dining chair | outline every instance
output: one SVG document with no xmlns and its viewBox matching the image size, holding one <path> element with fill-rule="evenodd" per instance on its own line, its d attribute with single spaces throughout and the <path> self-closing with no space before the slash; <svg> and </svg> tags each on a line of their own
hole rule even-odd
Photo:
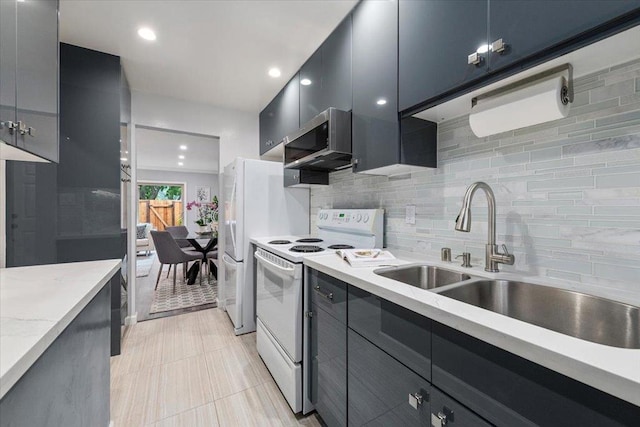
<svg viewBox="0 0 640 427">
<path fill-rule="evenodd" d="M 188 228 L 183 225 L 178 226 L 173 226 L 165 227 L 165 231 L 169 232 L 176 242 L 180 248 L 191 248 L 191 245 L 186 239 L 189 233 Z M 186 279 L 186 265 L 183 264 L 184 276 Z M 168 278 L 171 271 L 171 265 L 170 265 L 167 274 Z"/>
<path fill-rule="evenodd" d="M 201 268 L 202 254 L 198 253 L 189 253 L 181 249 L 169 232 L 165 231 L 151 231 L 151 235 L 154 243 L 159 260 L 161 264 L 159 270 L 155 288 L 157 290 L 164 263 L 175 266 L 173 276 L 173 291 L 175 294 L 176 284 L 176 272 L 178 263 L 184 265 L 190 261 L 197 261 Z M 202 282 L 202 275 L 200 275 L 200 285 Z"/>
</svg>

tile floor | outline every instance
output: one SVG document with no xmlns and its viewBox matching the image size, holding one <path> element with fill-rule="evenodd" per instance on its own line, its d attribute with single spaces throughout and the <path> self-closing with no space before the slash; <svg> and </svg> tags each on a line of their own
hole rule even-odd
<svg viewBox="0 0 640 427">
<path fill-rule="evenodd" d="M 294 416 L 258 354 L 255 345 L 255 333 L 237 337 L 233 334 L 231 322 L 222 310 L 214 308 L 187 314 L 142 322 L 130 327 L 123 341 L 122 354 L 111 358 L 111 417 L 115 427 L 153 426 L 157 427 L 266 426 L 321 426 L 315 414 L 308 417 Z"/>
</svg>

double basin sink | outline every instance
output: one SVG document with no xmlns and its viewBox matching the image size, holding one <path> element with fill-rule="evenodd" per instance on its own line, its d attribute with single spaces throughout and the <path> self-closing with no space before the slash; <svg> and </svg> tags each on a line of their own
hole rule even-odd
<svg viewBox="0 0 640 427">
<path fill-rule="evenodd" d="M 630 305 L 574 291 L 517 281 L 484 279 L 464 273 L 425 264 L 411 265 L 374 270 L 378 275 L 420 288 L 429 290 L 444 296 L 513 318 L 587 341 L 620 348 L 640 349 L 640 307 Z"/>
</svg>

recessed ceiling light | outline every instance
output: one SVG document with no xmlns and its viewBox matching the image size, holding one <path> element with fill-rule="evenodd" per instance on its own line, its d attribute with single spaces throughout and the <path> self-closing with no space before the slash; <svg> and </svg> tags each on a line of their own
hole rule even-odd
<svg viewBox="0 0 640 427">
<path fill-rule="evenodd" d="M 281 76 L 281 72 L 280 69 L 274 67 L 274 68 L 269 69 L 268 73 L 270 77 L 276 78 Z"/>
<path fill-rule="evenodd" d="M 180 158 L 178 159 L 185 159 L 185 157 L 186 156 L 182 155 L 177 156 Z"/>
<path fill-rule="evenodd" d="M 138 29 L 138 35 L 142 38 L 149 41 L 154 41 L 156 40 L 156 36 L 155 32 L 151 29 L 147 27 L 142 27 Z"/>
<path fill-rule="evenodd" d="M 123 161 L 128 161 L 128 158 L 124 157 L 121 157 L 120 160 Z"/>
<path fill-rule="evenodd" d="M 182 150 L 187 150 L 187 146 L 185 145 L 181 145 L 178 147 Z"/>
<path fill-rule="evenodd" d="M 183 162 L 178 162 L 179 167 L 180 166 L 183 166 Z"/>
<path fill-rule="evenodd" d="M 300 82 L 300 84 L 306 86 L 311 85 L 312 81 L 311 80 L 307 78 L 303 78 Z"/>
<path fill-rule="evenodd" d="M 482 45 L 477 49 L 477 53 L 481 54 L 489 51 L 490 47 L 488 44 L 484 44 L 486 45 Z"/>
<path fill-rule="evenodd" d="M 385 105 L 387 102 L 387 100 L 383 98 L 381 98 L 376 101 L 377 106 L 378 105 Z"/>
</svg>

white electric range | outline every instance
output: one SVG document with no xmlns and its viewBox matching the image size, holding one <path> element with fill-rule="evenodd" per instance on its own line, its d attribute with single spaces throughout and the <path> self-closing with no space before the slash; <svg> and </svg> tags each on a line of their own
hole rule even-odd
<svg viewBox="0 0 640 427">
<path fill-rule="evenodd" d="M 308 382 L 308 370 L 303 369 L 303 356 L 306 338 L 309 334 L 308 322 L 304 322 L 303 312 L 308 311 L 305 307 L 303 262 L 305 258 L 333 253 L 338 249 L 358 248 L 362 249 L 383 248 L 384 211 L 380 209 L 321 209 L 316 216 L 317 236 L 277 236 L 251 239 L 257 247 L 254 255 L 257 262 L 256 285 L 257 349 L 294 413 L 302 412 L 306 414 L 314 409 L 312 403 L 303 392 Z"/>
</svg>

